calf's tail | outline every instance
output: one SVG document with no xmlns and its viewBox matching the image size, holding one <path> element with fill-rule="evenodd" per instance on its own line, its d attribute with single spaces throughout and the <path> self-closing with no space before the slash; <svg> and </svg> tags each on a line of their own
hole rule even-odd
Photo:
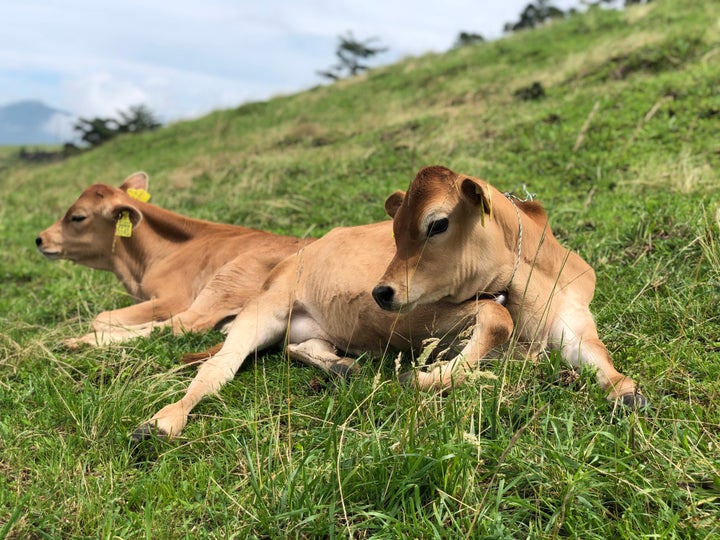
<svg viewBox="0 0 720 540">
<path fill-rule="evenodd" d="M 221 342 L 204 351 L 192 353 L 186 353 L 181 357 L 181 361 L 186 364 L 199 364 L 204 362 L 210 358 L 218 352 L 222 347 L 224 343 Z"/>
</svg>

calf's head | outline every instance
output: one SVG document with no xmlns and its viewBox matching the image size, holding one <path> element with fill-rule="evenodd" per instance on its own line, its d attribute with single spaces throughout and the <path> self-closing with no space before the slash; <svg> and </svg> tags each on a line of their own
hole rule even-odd
<svg viewBox="0 0 720 540">
<path fill-rule="evenodd" d="M 514 261 L 513 253 L 505 245 L 502 227 L 495 218 L 493 208 L 495 199 L 504 199 L 500 193 L 482 180 L 455 173 L 447 168 L 436 166 L 421 169 L 410 185 L 407 192 L 397 191 L 386 200 L 385 209 L 393 219 L 393 229 L 397 252 L 373 292 L 373 297 L 381 308 L 394 311 L 409 310 L 418 305 L 437 301 L 462 302 L 481 292 L 500 292 L 503 288 L 504 273 L 511 274 Z"/>
<path fill-rule="evenodd" d="M 135 173 L 127 178 L 119 189 L 102 184 L 94 184 L 86 189 L 69 209 L 62 218 L 38 235 L 35 241 L 37 248 L 42 254 L 51 259 L 65 259 L 93 268 L 110 270 L 113 244 L 117 223 L 125 214 L 130 221 L 133 228 L 139 224 L 142 219 L 142 214 L 136 205 L 136 201 L 127 194 L 128 190 L 147 190 L 148 178 L 145 173 Z"/>
</svg>

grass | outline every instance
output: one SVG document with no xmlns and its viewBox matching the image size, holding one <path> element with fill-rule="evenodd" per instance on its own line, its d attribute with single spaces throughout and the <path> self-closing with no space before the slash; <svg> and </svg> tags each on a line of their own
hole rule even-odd
<svg viewBox="0 0 720 540">
<path fill-rule="evenodd" d="M 147 134 L 119 138 L 96 150 L 57 164 L 23 166 L 0 150 L 0 232 L 4 239 L 0 304 L 0 538 L 337 538 L 561 538 L 711 538 L 720 535 L 720 394 L 720 251 L 719 42 L 717 2 L 698 0 L 682 4 L 660 1 L 621 12 L 598 10 L 498 41 L 407 60 L 331 86 L 223 111 Z M 84 186 L 96 181 L 118 184 L 135 169 L 148 171 L 155 203 L 193 216 L 318 237 L 333 227 L 385 219 L 382 204 L 389 192 L 405 188 L 420 166 L 435 163 L 485 178 L 502 190 L 530 189 L 548 206 L 554 233 L 593 265 L 599 278 L 593 308 L 601 335 L 620 370 L 639 381 L 653 409 L 631 412 L 608 405 L 590 373 L 570 371 L 554 353 L 536 361 L 508 358 L 489 361 L 472 383 L 445 396 L 405 390 L 395 379 L 393 358 L 363 358 L 361 376 L 341 385 L 276 353 L 258 355 L 216 396 L 198 406 L 180 440 L 131 445 L 128 435 L 138 424 L 181 394 L 194 372 L 177 361 L 184 352 L 199 350 L 223 339 L 219 333 L 174 337 L 161 333 L 121 346 L 70 353 L 58 345 L 63 338 L 83 333 L 96 312 L 129 303 L 113 276 L 68 264 L 46 262 L 34 250 L 33 237 L 61 215 Z M 544 85 L 545 98 L 519 102 L 512 94 L 536 81 Z"/>
</svg>

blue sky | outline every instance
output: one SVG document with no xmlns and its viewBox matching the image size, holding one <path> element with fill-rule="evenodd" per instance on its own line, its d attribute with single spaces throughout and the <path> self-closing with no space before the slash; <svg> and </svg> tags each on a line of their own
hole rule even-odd
<svg viewBox="0 0 720 540">
<path fill-rule="evenodd" d="M 26 99 L 38 99 L 51 106 L 82 116 L 115 116 L 118 111 L 140 103 L 148 105 L 164 121 L 196 117 L 209 111 L 296 92 L 324 82 L 315 72 L 333 65 L 338 36 L 351 30 L 358 39 L 375 37 L 391 50 L 377 59 L 376 64 L 386 64 L 407 56 L 449 50 L 460 31 L 478 32 L 489 39 L 501 37 L 504 23 L 515 20 L 529 0 L 398 0 L 233 0 L 119 0 L 7 0 L 3 2 L 0 30 L 0 105 Z M 553 4 L 564 9 L 580 4 L 579 0 L 555 0 Z"/>
</svg>

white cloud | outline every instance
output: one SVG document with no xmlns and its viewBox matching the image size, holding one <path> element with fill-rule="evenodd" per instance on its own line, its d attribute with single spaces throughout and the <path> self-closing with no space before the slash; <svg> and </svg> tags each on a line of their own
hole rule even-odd
<svg viewBox="0 0 720 540">
<path fill-rule="evenodd" d="M 75 121 L 73 117 L 62 113 L 56 113 L 42 126 L 41 130 L 49 135 L 57 142 L 65 142 L 75 140 L 77 136 L 73 129 Z"/>
<path fill-rule="evenodd" d="M 408 56 L 449 49 L 460 31 L 478 32 L 489 38 L 500 37 L 504 22 L 515 20 L 529 0 L 452 0 L 438 1 L 328 0 L 266 0 L 262 2 L 239 2 L 231 0 L 158 0 L 150 3 L 138 0 L 70 0 L 60 3 L 49 0 L 35 0 L 3 4 L 3 38 L 0 42 L 0 104 L 21 99 L 40 99 L 50 105 L 84 116 L 108 116 L 143 102 L 166 121 L 201 114 L 216 108 L 234 106 L 249 100 L 266 99 L 277 94 L 298 91 L 323 81 L 315 73 L 333 64 L 337 36 L 351 30 L 358 39 L 376 37 L 391 50 L 377 59 L 384 64 Z M 579 4 L 579 0 L 557 0 L 553 3 L 563 8 Z"/>
<path fill-rule="evenodd" d="M 108 72 L 94 72 L 83 78 L 75 78 L 67 80 L 62 83 L 61 90 L 65 95 L 64 100 L 78 116 L 116 116 L 118 109 L 127 109 L 129 106 L 148 102 L 149 93 L 145 91 L 134 81 L 118 78 Z"/>
</svg>

